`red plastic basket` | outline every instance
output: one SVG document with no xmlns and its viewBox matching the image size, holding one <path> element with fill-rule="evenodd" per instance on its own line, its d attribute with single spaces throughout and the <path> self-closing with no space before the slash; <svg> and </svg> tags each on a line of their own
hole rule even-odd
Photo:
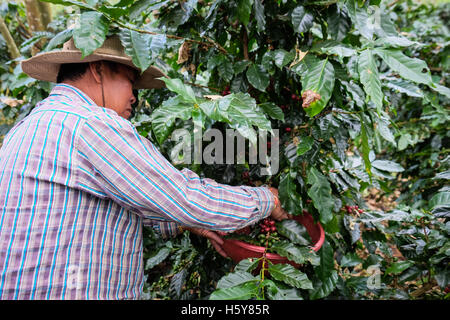
<svg viewBox="0 0 450 320">
<path fill-rule="evenodd" d="M 232 239 L 224 239 L 223 249 L 232 260 L 236 263 L 247 258 L 259 258 L 263 256 L 265 249 L 265 247 L 253 245 L 240 240 Z M 301 216 L 294 216 L 294 220 L 295 220 L 304 225 L 313 242 L 312 250 L 317 252 L 323 244 L 325 238 L 325 234 L 323 228 L 319 222 L 315 222 L 311 214 L 305 211 Z M 266 258 L 275 264 L 278 263 L 288 263 L 297 268 L 301 265 L 291 261 L 286 258 L 274 253 L 266 253 Z"/>
</svg>

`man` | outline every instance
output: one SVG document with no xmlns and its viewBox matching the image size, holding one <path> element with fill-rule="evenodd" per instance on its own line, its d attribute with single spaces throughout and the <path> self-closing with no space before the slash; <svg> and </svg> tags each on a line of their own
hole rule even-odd
<svg viewBox="0 0 450 320">
<path fill-rule="evenodd" d="M 155 79 L 165 75 L 153 66 L 140 75 L 123 49 L 118 38 L 111 37 L 91 55 L 81 61 L 81 53 L 70 40 L 62 50 L 40 54 L 23 62 L 21 67 L 28 75 L 41 80 L 59 82 L 47 98 L 39 103 L 28 116 L 13 127 L 5 138 L 0 153 L 0 299 L 138 299 L 143 286 L 142 243 L 142 225 L 149 225 L 166 237 L 177 235 L 186 229 L 208 238 L 219 253 L 226 256 L 221 246 L 223 242 L 217 232 L 230 232 L 252 224 L 268 216 L 281 221 L 289 216 L 279 205 L 276 189 L 259 188 L 244 186 L 236 187 L 219 184 L 210 179 L 202 179 L 188 169 L 176 170 L 148 140 L 140 136 L 128 120 L 135 100 L 132 89 L 161 87 L 164 82 Z"/>
</svg>

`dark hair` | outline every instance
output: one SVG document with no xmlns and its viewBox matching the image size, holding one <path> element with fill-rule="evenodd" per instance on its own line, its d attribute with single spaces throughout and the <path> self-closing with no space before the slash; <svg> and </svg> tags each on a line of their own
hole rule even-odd
<svg viewBox="0 0 450 320">
<path fill-rule="evenodd" d="M 68 64 L 62 64 L 60 67 L 57 77 L 56 82 L 60 83 L 66 80 L 76 80 L 80 78 L 86 71 L 89 65 L 88 63 L 72 63 Z"/>
<path fill-rule="evenodd" d="M 82 77 L 87 70 L 90 63 L 70 63 L 68 64 L 61 64 L 56 81 L 58 83 L 68 80 L 77 80 Z M 119 72 L 119 66 L 118 68 L 119 63 L 114 62 L 105 60 L 102 61 L 109 67 L 112 72 L 117 73 Z"/>
</svg>

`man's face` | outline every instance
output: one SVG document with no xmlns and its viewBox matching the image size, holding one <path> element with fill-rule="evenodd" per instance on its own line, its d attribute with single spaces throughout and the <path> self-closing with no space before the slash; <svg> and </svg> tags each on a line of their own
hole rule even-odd
<svg viewBox="0 0 450 320">
<path fill-rule="evenodd" d="M 109 67 L 104 68 L 103 77 L 104 95 L 106 107 L 116 111 L 118 115 L 126 119 L 130 118 L 132 111 L 132 105 L 136 100 L 136 99 L 133 93 L 133 85 L 136 75 L 134 70 L 124 65 L 119 64 L 117 72 L 112 71 Z"/>
</svg>

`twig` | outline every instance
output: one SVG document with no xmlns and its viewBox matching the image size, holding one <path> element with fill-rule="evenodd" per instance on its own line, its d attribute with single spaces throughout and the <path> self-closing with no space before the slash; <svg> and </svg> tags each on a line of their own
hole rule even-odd
<svg viewBox="0 0 450 320">
<path fill-rule="evenodd" d="M 358 114 L 362 112 L 363 111 L 346 111 L 336 110 L 332 110 L 330 111 L 334 113 L 347 114 Z"/>
<path fill-rule="evenodd" d="M 396 126 L 400 126 L 410 123 L 415 123 L 420 121 L 423 119 L 417 118 L 414 118 L 410 119 L 407 121 L 400 122 L 396 123 Z"/>
<path fill-rule="evenodd" d="M 183 82 L 186 84 L 193 86 L 202 88 L 206 88 L 214 91 L 221 92 L 221 90 L 217 88 L 205 86 L 203 85 L 197 84 L 190 82 Z"/>
<path fill-rule="evenodd" d="M 363 112 L 361 111 L 345 111 L 329 109 L 329 110 L 324 111 L 320 113 L 314 118 L 315 120 L 320 118 L 330 113 L 345 114 L 359 114 Z"/>
<path fill-rule="evenodd" d="M 32 37 L 32 33 L 30 31 L 23 23 L 19 18 L 17 14 L 15 15 L 18 23 L 20 27 L 22 27 L 26 33 L 25 38 L 29 39 L 30 38 Z"/>
<path fill-rule="evenodd" d="M 243 49 L 244 59 L 249 61 L 248 46 L 248 37 L 246 29 L 244 25 L 242 25 L 242 33 Z"/>
<path fill-rule="evenodd" d="M 174 35 L 158 33 L 142 29 L 135 28 L 125 24 L 111 17 L 109 17 L 110 20 L 116 23 L 120 26 L 127 29 L 141 33 L 144 33 L 154 35 L 165 35 L 167 38 L 179 40 L 183 40 L 187 42 L 195 43 L 203 45 L 211 46 L 215 47 L 220 51 L 225 54 L 229 54 L 228 53 L 222 46 L 211 39 L 207 37 L 203 37 L 206 41 L 206 42 L 182 37 Z"/>
<path fill-rule="evenodd" d="M 20 53 L 15 42 L 10 33 L 7 26 L 4 21 L 2 17 L 0 15 L 0 32 L 3 36 L 7 45 L 8 50 L 12 59 L 16 59 L 16 58 L 20 57 Z"/>
<path fill-rule="evenodd" d="M 410 293 L 410 296 L 417 298 L 421 296 L 428 291 L 434 286 L 434 283 L 428 282 L 418 289 L 417 289 Z"/>
<path fill-rule="evenodd" d="M 386 6 L 389 8 L 392 7 L 394 5 L 398 2 L 402 0 L 395 0 Z"/>
</svg>

